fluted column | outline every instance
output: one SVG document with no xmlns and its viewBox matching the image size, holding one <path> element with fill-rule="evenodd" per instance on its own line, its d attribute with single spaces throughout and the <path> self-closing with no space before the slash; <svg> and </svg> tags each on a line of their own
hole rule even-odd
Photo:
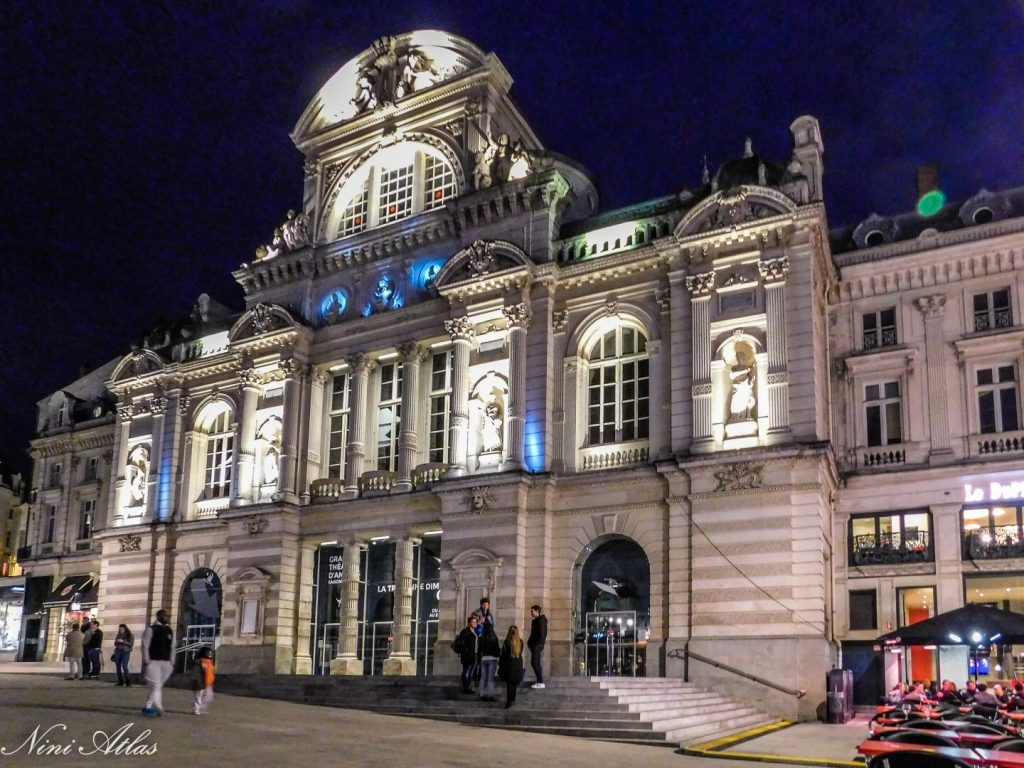
<svg viewBox="0 0 1024 768">
<path fill-rule="evenodd" d="M 279 361 L 279 367 L 284 375 L 283 383 L 284 387 L 283 397 L 284 404 L 278 485 L 278 491 L 282 500 L 296 504 L 298 500 L 296 493 L 297 441 L 300 413 L 299 403 L 301 367 L 293 358 Z"/>
<path fill-rule="evenodd" d="M 191 400 L 189 395 L 179 388 L 168 391 L 167 415 L 163 423 L 162 447 L 160 457 L 162 465 L 159 469 L 158 499 L 156 507 L 159 519 L 164 521 L 173 519 L 177 502 L 181 471 L 182 442 L 181 437 L 183 420 L 187 414 Z"/>
<path fill-rule="evenodd" d="M 417 426 L 419 422 L 418 408 L 420 399 L 419 388 L 420 367 L 427 356 L 427 350 L 411 342 L 397 346 L 402 364 L 402 393 L 397 480 L 391 492 L 403 492 L 412 490 L 412 471 L 415 465 L 418 446 L 418 437 Z"/>
<path fill-rule="evenodd" d="M 706 441 L 712 437 L 712 388 L 710 370 L 711 359 L 709 302 L 714 289 L 715 272 L 686 276 L 686 285 L 691 297 L 692 311 L 693 380 L 691 390 L 693 405 L 693 437 L 695 442 Z"/>
<path fill-rule="evenodd" d="M 117 438 L 116 448 L 113 454 L 110 476 L 112 480 L 109 501 L 108 520 L 111 524 L 117 518 L 123 518 L 124 493 L 127 485 L 126 469 L 127 463 L 128 443 L 130 436 L 134 406 L 130 403 L 117 406 Z M 37 467 L 41 464 L 37 461 Z"/>
<path fill-rule="evenodd" d="M 383 671 L 385 675 L 411 676 L 416 674 L 416 662 L 411 653 L 411 639 L 413 615 L 413 564 L 415 539 L 406 537 L 397 539 L 395 553 L 395 591 L 393 607 L 393 641 L 391 654 L 384 664 Z"/>
<path fill-rule="evenodd" d="M 469 431 L 469 364 L 471 348 L 475 337 L 474 326 L 467 316 L 445 321 L 445 328 L 452 338 L 453 346 L 452 395 L 449 450 L 449 463 L 451 467 L 448 472 L 449 477 L 465 476 L 468 472 L 467 462 Z"/>
<path fill-rule="evenodd" d="M 340 675 L 363 675 L 363 662 L 357 656 L 358 640 L 359 579 L 362 553 L 366 547 L 366 542 L 355 540 L 345 541 L 343 556 L 343 570 L 341 584 L 341 612 L 339 630 L 338 655 L 330 664 L 330 673 Z"/>
<path fill-rule="evenodd" d="M 508 424 L 505 469 L 521 469 L 524 465 L 524 446 L 526 398 L 526 339 L 531 313 L 530 309 L 524 302 L 509 306 L 504 306 L 502 311 L 509 324 L 509 402 L 506 416 Z"/>
<path fill-rule="evenodd" d="M 943 463 L 954 459 L 950 443 L 946 378 L 944 368 L 944 345 L 942 324 L 947 298 L 944 294 L 917 298 L 916 305 L 924 317 L 929 413 L 929 422 L 931 443 L 928 463 Z M 907 393 L 902 393 L 903 397 L 907 397 Z"/>
<path fill-rule="evenodd" d="M 789 387 L 788 360 L 786 345 L 784 291 L 786 276 L 789 270 L 788 257 L 783 257 L 760 261 L 758 266 L 764 286 L 766 301 L 768 371 L 767 376 L 768 400 L 768 431 L 789 430 Z"/>
<path fill-rule="evenodd" d="M 313 592 L 312 581 L 316 549 L 314 545 L 307 543 L 300 543 L 299 552 L 299 570 L 297 576 L 298 586 L 295 633 L 296 637 L 293 674 L 312 674 L 313 662 L 310 651 Z"/>
<path fill-rule="evenodd" d="M 239 372 L 239 378 L 242 394 L 241 412 L 238 416 L 235 443 L 236 447 L 235 482 L 232 502 L 233 506 L 251 503 L 255 466 L 255 418 L 260 390 L 263 380 L 262 374 L 250 367 Z"/>
<path fill-rule="evenodd" d="M 147 479 L 146 511 L 145 515 L 147 520 L 152 521 L 159 518 L 159 489 L 160 473 L 163 456 L 163 438 L 165 414 L 169 400 L 160 393 L 153 396 L 149 403 L 149 408 L 151 415 L 151 440 L 149 473 Z"/>
<path fill-rule="evenodd" d="M 364 470 L 365 456 L 365 419 L 366 413 L 368 378 L 375 366 L 375 362 L 364 354 L 355 354 L 346 359 L 352 371 L 350 400 L 351 406 L 349 421 L 349 437 L 347 447 L 345 473 L 345 487 L 347 492 L 358 495 L 358 481 Z"/>
</svg>

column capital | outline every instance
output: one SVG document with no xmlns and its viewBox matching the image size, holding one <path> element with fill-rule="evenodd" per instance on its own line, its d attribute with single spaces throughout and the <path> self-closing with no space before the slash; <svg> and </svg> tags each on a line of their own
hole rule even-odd
<svg viewBox="0 0 1024 768">
<path fill-rule="evenodd" d="M 152 397 L 148 405 L 150 411 L 153 416 L 163 416 L 166 411 L 169 399 L 161 395 L 157 395 Z"/>
<path fill-rule="evenodd" d="M 313 366 L 311 373 L 313 383 L 318 386 L 323 387 L 328 380 L 330 375 L 329 372 L 319 367 Z"/>
<path fill-rule="evenodd" d="M 517 304 L 502 306 L 502 312 L 511 328 L 528 328 L 532 313 L 530 307 L 524 303 L 517 303 Z"/>
<path fill-rule="evenodd" d="M 239 385 L 244 389 L 254 389 L 259 387 L 263 382 L 263 375 L 253 368 L 246 368 L 238 371 L 238 377 Z"/>
<path fill-rule="evenodd" d="M 714 288 L 715 282 L 715 272 L 710 271 L 693 275 L 688 275 L 685 280 L 687 289 L 693 299 L 709 297 Z"/>
<path fill-rule="evenodd" d="M 278 369 L 286 379 L 295 379 L 300 375 L 302 367 L 294 358 L 286 358 L 278 361 Z"/>
<path fill-rule="evenodd" d="M 661 288 L 656 288 L 654 292 L 654 298 L 659 307 L 662 311 L 666 311 L 670 309 L 671 305 L 671 291 L 670 287 L 663 287 Z"/>
<path fill-rule="evenodd" d="M 192 398 L 188 393 L 182 393 L 179 397 L 177 411 L 179 417 L 183 418 L 187 416 L 189 412 Z"/>
<path fill-rule="evenodd" d="M 354 373 L 359 374 L 372 372 L 376 366 L 376 360 L 363 353 L 355 353 L 344 358 Z"/>
<path fill-rule="evenodd" d="M 429 356 L 429 349 L 422 346 L 413 341 L 398 344 L 396 348 L 398 352 L 400 360 L 404 362 L 423 362 Z"/>
<path fill-rule="evenodd" d="M 776 258 L 763 260 L 758 262 L 758 269 L 765 286 L 784 282 L 789 270 L 789 259 L 785 256 Z"/>
<path fill-rule="evenodd" d="M 444 321 L 444 327 L 453 341 L 463 340 L 472 342 L 475 337 L 475 332 L 474 325 L 467 316 L 463 316 Z"/>
<path fill-rule="evenodd" d="M 559 332 L 564 331 L 567 325 L 569 315 L 568 311 L 557 311 L 552 313 L 552 327 L 555 332 Z"/>
<path fill-rule="evenodd" d="M 926 320 L 928 320 L 940 317 L 944 314 L 947 297 L 946 295 L 939 294 L 930 296 L 921 297 L 916 300 L 915 304 Z"/>
<path fill-rule="evenodd" d="M 135 407 L 132 403 L 117 406 L 117 413 L 120 421 L 130 421 L 134 415 Z"/>
</svg>

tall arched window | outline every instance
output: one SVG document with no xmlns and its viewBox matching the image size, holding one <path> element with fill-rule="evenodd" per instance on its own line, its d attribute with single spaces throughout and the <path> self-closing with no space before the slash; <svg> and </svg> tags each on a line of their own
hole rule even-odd
<svg viewBox="0 0 1024 768">
<path fill-rule="evenodd" d="M 355 171 L 346 182 L 337 199 L 335 210 L 342 212 L 328 226 L 328 236 L 342 237 L 439 207 L 458 193 L 455 169 L 440 151 L 427 145 L 413 142 L 403 142 L 379 151 Z"/>
<path fill-rule="evenodd" d="M 195 444 L 199 452 L 195 464 L 196 478 L 201 487 L 195 498 L 200 504 L 198 511 L 200 517 L 216 514 L 216 510 L 224 507 L 230 495 L 233 476 L 234 454 L 234 428 L 231 408 L 226 402 L 214 402 L 203 409 L 196 421 Z M 207 505 L 201 502 L 223 499 L 223 503 Z"/>
<path fill-rule="evenodd" d="M 649 362 L 646 346 L 648 341 L 641 331 L 629 325 L 620 325 L 608 330 L 593 342 L 587 351 L 588 366 L 587 395 L 587 445 L 592 446 L 647 439 L 649 435 Z"/>
</svg>

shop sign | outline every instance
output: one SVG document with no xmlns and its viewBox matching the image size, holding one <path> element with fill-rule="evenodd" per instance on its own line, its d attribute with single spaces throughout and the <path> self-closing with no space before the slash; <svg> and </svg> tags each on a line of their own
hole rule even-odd
<svg viewBox="0 0 1024 768">
<path fill-rule="evenodd" d="M 1005 501 L 1018 500 L 1024 498 L 1024 481 L 1001 482 L 992 480 L 988 483 L 975 486 L 969 483 L 964 484 L 964 498 L 966 502 Z"/>
</svg>

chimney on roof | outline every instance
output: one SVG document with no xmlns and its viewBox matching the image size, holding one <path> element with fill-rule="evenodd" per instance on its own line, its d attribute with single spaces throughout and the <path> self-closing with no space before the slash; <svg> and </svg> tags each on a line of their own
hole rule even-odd
<svg viewBox="0 0 1024 768">
<path fill-rule="evenodd" d="M 917 196 L 919 201 L 922 198 L 929 192 L 939 189 L 939 164 L 936 162 L 931 162 L 919 166 L 917 172 Z"/>
</svg>

